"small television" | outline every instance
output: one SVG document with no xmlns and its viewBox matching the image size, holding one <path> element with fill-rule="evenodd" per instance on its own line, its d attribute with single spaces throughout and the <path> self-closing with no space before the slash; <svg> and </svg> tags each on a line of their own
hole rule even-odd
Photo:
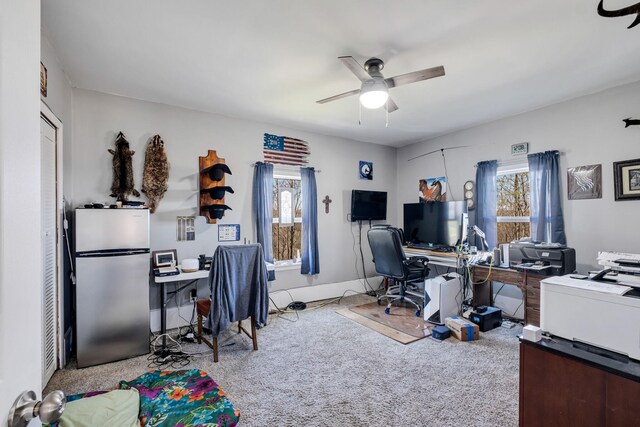
<svg viewBox="0 0 640 427">
<path fill-rule="evenodd" d="M 441 247 L 453 247 L 458 245 L 466 239 L 468 220 L 466 201 L 452 201 L 450 202 L 428 202 L 404 204 L 404 235 L 408 244 L 419 245 L 436 248 Z"/>
<path fill-rule="evenodd" d="M 386 220 L 387 198 L 387 193 L 378 191 L 352 190 L 351 207 L 351 221 L 372 220 Z"/>
</svg>

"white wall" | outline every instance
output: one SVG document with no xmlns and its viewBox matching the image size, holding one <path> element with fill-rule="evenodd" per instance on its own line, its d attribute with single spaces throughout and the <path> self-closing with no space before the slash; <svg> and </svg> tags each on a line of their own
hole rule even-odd
<svg viewBox="0 0 640 427">
<path fill-rule="evenodd" d="M 40 180 L 39 73 L 40 51 L 40 2 L 35 0 L 9 1 L 0 0 L 0 286 L 0 424 L 5 425 L 8 411 L 16 397 L 24 390 L 34 390 L 40 397 L 41 385 L 41 303 Z"/>
<path fill-rule="evenodd" d="M 63 169 L 63 176 L 72 176 L 72 168 L 73 164 L 72 160 L 72 109 L 73 95 L 71 86 L 68 77 L 63 69 L 59 60 L 51 43 L 46 36 L 46 29 L 43 27 L 41 37 L 41 61 L 47 69 L 48 81 L 47 97 L 42 96 L 40 97 L 63 124 L 63 129 L 69 129 L 63 133 L 64 140 L 63 142 L 64 156 Z M 64 179 L 63 184 L 65 197 L 71 198 L 73 189 L 72 188 L 73 179 Z"/>
<path fill-rule="evenodd" d="M 328 194 L 332 200 L 329 214 L 324 213 L 324 205 L 319 201 L 320 265 L 321 273 L 313 278 L 300 275 L 298 271 L 279 271 L 271 290 L 351 280 L 356 278 L 352 231 L 358 230 L 345 220 L 350 207 L 350 195 L 353 188 L 388 191 L 389 221 L 396 222 L 396 190 L 395 149 L 381 146 L 283 128 L 267 124 L 237 119 L 84 90 L 74 89 L 73 114 L 73 207 L 92 201 L 113 201 L 108 197 L 112 178 L 110 149 L 118 131 L 124 131 L 134 151 L 135 188 L 140 189 L 145 148 L 149 138 L 158 133 L 162 136 L 171 165 L 169 189 L 151 221 L 151 250 L 177 248 L 179 260 L 203 253 L 211 255 L 217 246 L 217 225 L 208 225 L 202 216 L 196 219 L 196 240 L 192 242 L 176 242 L 175 217 L 181 215 L 196 215 L 198 157 L 206 155 L 209 149 L 217 150 L 217 155 L 225 159 L 233 174 L 226 177 L 226 183 L 234 188 L 235 194 L 226 194 L 225 201 L 233 210 L 227 212 L 221 223 L 241 223 L 241 239 L 255 240 L 251 217 L 251 194 L 254 162 L 262 159 L 262 140 L 264 132 L 304 139 L 310 144 L 310 165 L 322 171 L 317 176 L 318 197 L 321 201 Z M 374 178 L 373 182 L 358 180 L 358 160 L 374 161 Z M 374 274 L 365 234 L 363 242 L 368 275 Z M 152 307 L 158 306 L 154 297 Z"/>
<path fill-rule="evenodd" d="M 402 204 L 416 201 L 418 179 L 444 175 L 441 153 L 408 162 L 409 158 L 436 149 L 461 146 L 471 147 L 445 151 L 448 173 L 453 195 L 458 201 L 462 199 L 462 186 L 467 179 L 475 180 L 475 164 L 482 160 L 511 160 L 510 147 L 513 143 L 530 142 L 530 153 L 556 149 L 560 151 L 560 175 L 562 179 L 563 206 L 568 247 L 576 248 L 578 269 L 582 273 L 597 267 L 596 258 L 598 250 L 640 252 L 640 233 L 636 225 L 640 208 L 640 201 L 614 201 L 613 162 L 640 158 L 640 127 L 625 128 L 622 119 L 629 117 L 640 118 L 640 83 L 633 83 L 469 129 L 398 149 L 397 157 L 398 189 L 398 218 L 402 218 Z M 568 201 L 567 196 L 566 169 L 570 167 L 602 163 L 603 198 L 599 199 Z"/>
</svg>

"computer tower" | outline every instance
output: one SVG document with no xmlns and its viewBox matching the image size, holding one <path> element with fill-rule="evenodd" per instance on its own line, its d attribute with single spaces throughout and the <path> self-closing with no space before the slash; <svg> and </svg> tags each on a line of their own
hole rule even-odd
<svg viewBox="0 0 640 427">
<path fill-rule="evenodd" d="M 424 319 L 431 323 L 443 325 L 447 317 L 457 315 L 459 311 L 459 305 L 462 300 L 462 293 L 460 276 L 456 273 L 448 273 L 425 281 L 425 301 L 429 301 L 424 309 Z"/>
</svg>

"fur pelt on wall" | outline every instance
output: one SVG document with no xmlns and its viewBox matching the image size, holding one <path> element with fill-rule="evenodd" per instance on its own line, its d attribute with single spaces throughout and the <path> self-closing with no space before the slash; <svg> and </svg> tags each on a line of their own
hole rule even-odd
<svg viewBox="0 0 640 427">
<path fill-rule="evenodd" d="M 111 189 L 111 196 L 116 198 L 126 203 L 129 194 L 139 198 L 140 194 L 134 187 L 134 182 L 132 166 L 132 157 L 136 152 L 131 150 L 128 142 L 122 132 L 118 132 L 115 142 L 116 149 L 107 149 L 113 156 L 113 179 Z"/>
<path fill-rule="evenodd" d="M 148 143 L 145 154 L 142 193 L 145 193 L 149 201 L 148 205 L 151 213 L 154 213 L 168 188 L 169 169 L 170 167 L 167 158 L 163 140 L 161 139 L 160 135 L 155 135 Z"/>
</svg>

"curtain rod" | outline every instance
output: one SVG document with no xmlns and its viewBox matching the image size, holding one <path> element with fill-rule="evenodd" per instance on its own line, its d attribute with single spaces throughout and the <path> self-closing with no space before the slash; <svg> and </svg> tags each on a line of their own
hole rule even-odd
<svg viewBox="0 0 640 427">
<path fill-rule="evenodd" d="M 275 166 L 273 167 L 278 167 L 288 169 L 296 169 L 300 167 L 313 167 L 311 166 L 305 166 L 287 165 L 283 164 L 269 163 Z M 321 173 L 322 171 L 314 168 L 315 172 L 317 173 Z M 253 163 L 249 165 L 252 167 L 255 167 L 256 163 Z"/>
<path fill-rule="evenodd" d="M 528 161 L 527 157 L 523 157 L 523 158 L 516 159 L 502 160 L 498 160 L 497 163 L 498 166 L 508 166 L 512 165 L 528 163 Z M 557 151 L 560 156 L 563 156 L 565 153 Z M 478 164 L 479 163 L 477 163 L 473 166 L 477 168 Z M 536 153 L 531 153 L 534 154 Z"/>
</svg>

